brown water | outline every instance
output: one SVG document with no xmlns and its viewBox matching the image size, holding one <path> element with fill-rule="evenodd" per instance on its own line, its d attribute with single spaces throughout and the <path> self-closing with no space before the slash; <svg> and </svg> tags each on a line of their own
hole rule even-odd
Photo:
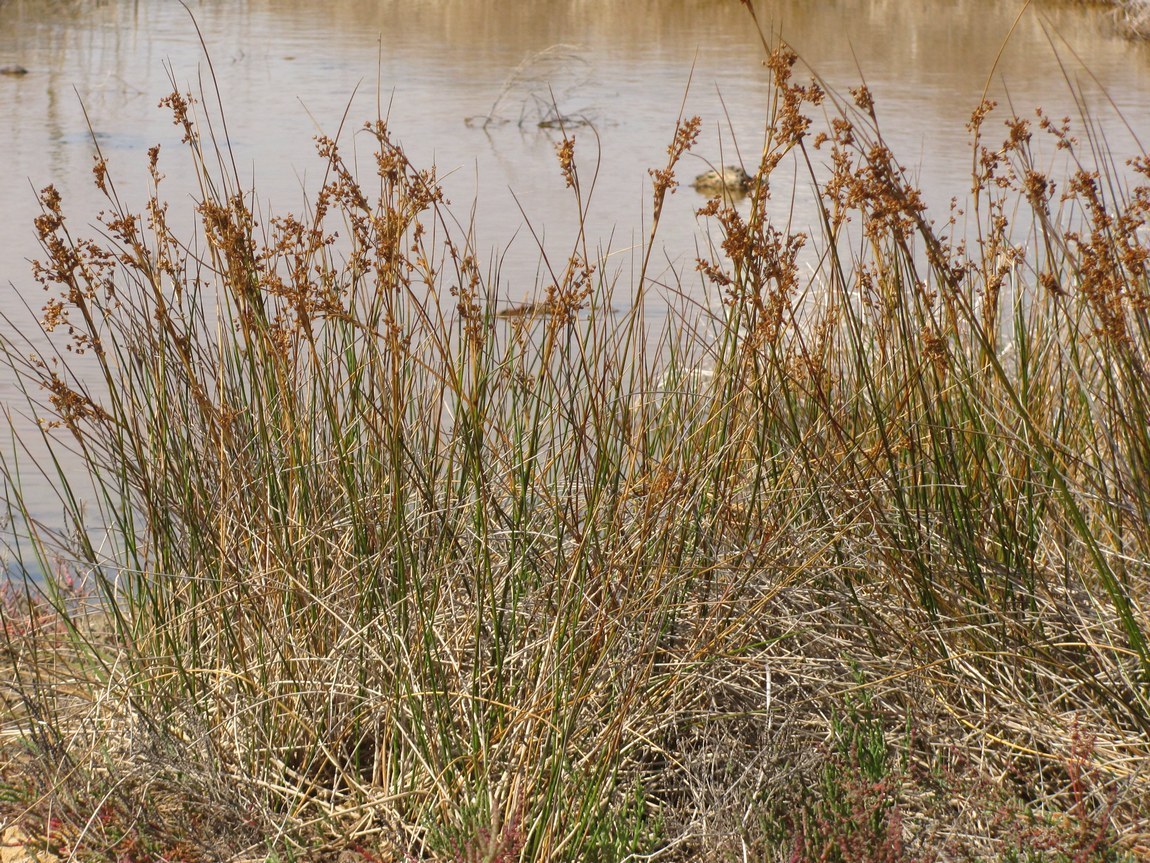
<svg viewBox="0 0 1150 863">
<path fill-rule="evenodd" d="M 189 0 L 218 78 L 236 160 L 270 209 L 299 208 L 303 189 L 315 191 L 322 165 L 312 152 L 316 132 L 334 133 L 347 113 L 347 136 L 381 107 L 414 162 L 437 165 L 464 223 L 474 202 L 479 248 L 508 251 L 500 274 L 500 296 L 511 302 L 532 296 L 539 279 L 540 256 L 528 222 L 551 257 L 565 260 L 578 217 L 554 159 L 557 131 L 539 128 L 553 94 L 558 111 L 593 123 L 576 131 L 583 176 L 600 165 L 588 228 L 596 240 L 613 251 L 625 287 L 650 214 L 649 167 L 661 165 L 681 106 L 705 120 L 703 137 L 682 173 L 693 177 L 711 162 L 756 161 L 768 91 L 760 45 L 738 0 Z M 1022 112 L 1041 104 L 1053 115 L 1077 114 L 1070 86 L 1081 88 L 1114 153 L 1123 156 L 1141 152 L 1136 136 L 1150 141 L 1150 49 L 1120 39 L 1097 7 L 1049 0 L 759 0 L 757 7 L 764 25 L 790 42 L 827 83 L 844 91 L 864 77 L 875 94 L 885 138 L 937 207 L 968 192 L 970 159 L 965 122 L 985 91 Z M 19 63 L 29 74 L 0 79 L 0 309 L 20 318 L 20 303 L 42 303 L 26 262 L 38 253 L 31 223 L 37 211 L 34 190 L 52 181 L 60 189 L 73 224 L 91 221 L 102 204 L 91 183 L 92 127 L 125 197 L 142 202 L 145 150 L 158 142 L 176 194 L 181 196 L 178 134 L 156 102 L 171 89 L 169 74 L 182 89 L 199 90 L 208 70 L 199 38 L 182 4 L 168 0 L 0 0 L 0 66 Z M 681 268 L 686 290 L 694 290 L 693 260 L 706 232 L 693 216 L 700 197 L 686 186 L 670 201 L 661 235 L 667 269 Z M 801 227 L 812 220 L 808 193 L 800 184 L 792 201 L 776 196 L 780 215 Z M 0 380 L 0 402 L 13 399 L 12 382 Z"/>
</svg>

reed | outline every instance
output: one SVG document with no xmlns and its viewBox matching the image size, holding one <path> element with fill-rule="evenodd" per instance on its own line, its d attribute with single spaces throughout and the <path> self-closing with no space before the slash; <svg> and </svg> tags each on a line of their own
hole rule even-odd
<svg viewBox="0 0 1150 863">
<path fill-rule="evenodd" d="M 158 148 L 150 152 L 151 196 L 138 214 L 122 202 L 102 159 L 93 173 L 109 204 L 92 240 L 73 232 L 57 192 L 43 190 L 37 277 L 52 293 L 42 320 L 61 352 L 9 337 L 3 352 L 52 444 L 80 453 L 95 495 L 60 473 L 68 533 L 43 530 L 13 491 L 10 517 L 28 516 L 12 568 L 48 572 L 7 587 L 3 607 L 7 720 L 6 805 L 62 853 L 134 859 L 309 858 L 320 849 L 371 860 L 924 859 L 962 853 L 1011 859 L 1130 859 L 1146 851 L 1142 803 L 1150 794 L 1150 586 L 1150 415 L 1146 217 L 1150 186 L 1124 187 L 1106 150 L 1081 146 L 1060 123 L 1012 117 L 997 138 L 987 103 L 972 117 L 975 189 L 965 219 L 935 222 L 881 138 L 865 87 L 844 101 L 794 77 L 794 54 L 769 47 L 774 96 L 746 204 L 714 198 L 699 213 L 721 226 L 723 243 L 681 278 L 722 299 L 715 314 L 684 303 L 660 331 L 643 314 L 660 211 L 699 122 L 680 117 L 664 165 L 652 171 L 655 224 L 626 297 L 582 230 L 540 291 L 537 314 L 503 317 L 473 236 L 457 227 L 432 171 L 411 164 L 384 121 L 370 122 L 376 170 L 357 177 L 334 138 L 318 142 L 326 179 L 304 213 L 261 220 L 230 159 L 224 125 L 178 91 L 167 98 L 200 190 L 192 236 L 170 228 Z M 822 235 L 806 237 L 769 217 L 782 165 L 796 164 L 820 202 Z M 590 199 L 584 137 L 563 133 L 556 156 L 581 215 Z M 1034 166 L 1038 137 L 1066 153 L 1072 169 L 1060 186 Z M 1129 169 L 1144 181 L 1150 162 L 1139 156 Z"/>
</svg>

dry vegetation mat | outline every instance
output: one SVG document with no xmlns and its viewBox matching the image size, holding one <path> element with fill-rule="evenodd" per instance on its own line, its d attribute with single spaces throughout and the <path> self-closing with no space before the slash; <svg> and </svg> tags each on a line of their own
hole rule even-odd
<svg viewBox="0 0 1150 863">
<path fill-rule="evenodd" d="M 1108 4 L 1115 7 L 1113 12 L 1116 29 L 1121 33 L 1133 39 L 1145 39 L 1150 38 L 1150 3 L 1145 0 L 1108 0 Z"/>
<path fill-rule="evenodd" d="M 1120 163 L 1094 136 L 1043 116 L 1006 118 L 985 103 L 972 116 L 974 189 L 964 211 L 933 218 L 882 140 L 865 87 L 843 102 L 795 74 L 795 56 L 779 47 L 767 62 L 775 91 L 746 201 L 713 198 L 699 211 L 723 237 L 676 285 L 654 275 L 660 213 L 701 123 L 681 117 L 662 166 L 652 171 L 654 224 L 624 287 L 581 230 L 562 261 L 547 260 L 536 315 L 498 316 L 497 278 L 445 202 L 434 172 L 411 164 L 382 120 L 363 127 L 375 144 L 374 168 L 357 176 L 335 140 L 318 141 L 327 177 L 304 213 L 260 218 L 231 161 L 220 118 L 177 91 L 164 101 L 186 134 L 182 154 L 150 153 L 151 197 L 139 213 L 122 200 L 103 159 L 93 172 L 109 203 L 94 230 L 78 230 L 53 187 L 41 192 L 39 281 L 51 292 L 42 320 L 61 351 L 9 335 L 2 352 L 51 444 L 79 454 L 91 478 L 57 477 L 68 529 L 52 533 L 29 516 L 10 460 L 8 513 L 24 537 L 9 550 L 14 579 L 3 589 L 4 733 L 0 810 L 23 859 L 600 861 L 643 860 L 1140 860 L 1150 853 L 1145 801 L 1150 800 L 1150 277 L 1150 159 Z M 817 199 L 822 228 L 811 237 L 770 216 L 790 167 Z M 581 214 L 591 198 L 589 132 L 558 134 L 558 165 Z M 198 178 L 194 230 L 171 228 L 161 165 Z M 1044 146 L 1066 158 L 1066 177 L 1041 173 L 1034 152 Z M 657 295 L 673 307 L 670 326 L 644 312 Z M 716 296 L 713 312 L 681 298 Z"/>
</svg>

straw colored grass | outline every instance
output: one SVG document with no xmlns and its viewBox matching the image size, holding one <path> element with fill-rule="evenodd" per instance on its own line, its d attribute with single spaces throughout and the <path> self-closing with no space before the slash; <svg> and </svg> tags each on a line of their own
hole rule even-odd
<svg viewBox="0 0 1150 863">
<path fill-rule="evenodd" d="M 1142 0 L 1111 0 L 1110 5 L 1116 7 L 1113 12 L 1116 25 L 1119 31 L 1132 38 L 1143 39 L 1150 37 L 1150 4 Z"/>
</svg>

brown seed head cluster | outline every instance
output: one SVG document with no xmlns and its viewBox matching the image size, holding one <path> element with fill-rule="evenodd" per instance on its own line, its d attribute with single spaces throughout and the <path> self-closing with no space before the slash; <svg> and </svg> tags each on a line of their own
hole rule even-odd
<svg viewBox="0 0 1150 863">
<path fill-rule="evenodd" d="M 597 267 L 583 260 L 579 255 L 572 255 L 569 259 L 562 278 L 558 284 L 548 286 L 546 304 L 549 316 L 549 326 L 555 329 L 572 324 L 581 310 L 585 308 L 588 299 L 591 295 L 594 283 L 593 277 Z"/>
<path fill-rule="evenodd" d="M 816 106 L 822 103 L 825 94 L 817 83 L 812 81 L 805 85 L 791 83 L 794 65 L 797 61 L 797 54 L 787 46 L 783 46 L 773 52 L 765 63 L 772 74 L 774 88 L 780 97 L 778 108 L 772 124 L 776 132 L 779 145 L 782 149 L 788 149 L 800 143 L 811 125 L 811 120 L 804 112 L 804 105 Z"/>
<path fill-rule="evenodd" d="M 184 132 L 181 142 L 185 144 L 194 144 L 198 139 L 193 119 L 191 115 L 191 108 L 196 104 L 196 100 L 189 94 L 182 94 L 177 91 L 174 91 L 160 100 L 159 106 L 168 108 L 173 114 L 173 125 L 181 126 Z"/>
<path fill-rule="evenodd" d="M 568 188 L 575 188 L 577 184 L 574 159 L 575 149 L 575 136 L 565 136 L 562 140 L 555 145 L 562 175 Z"/>
<path fill-rule="evenodd" d="M 697 140 L 703 122 L 699 116 L 693 116 L 677 124 L 672 144 L 668 148 L 668 161 L 662 169 L 650 169 L 649 174 L 653 177 L 654 195 L 654 217 L 657 224 L 662 211 L 663 203 L 668 192 L 673 193 L 678 185 L 675 175 L 675 167 L 682 156 L 689 151 Z"/>
</svg>

